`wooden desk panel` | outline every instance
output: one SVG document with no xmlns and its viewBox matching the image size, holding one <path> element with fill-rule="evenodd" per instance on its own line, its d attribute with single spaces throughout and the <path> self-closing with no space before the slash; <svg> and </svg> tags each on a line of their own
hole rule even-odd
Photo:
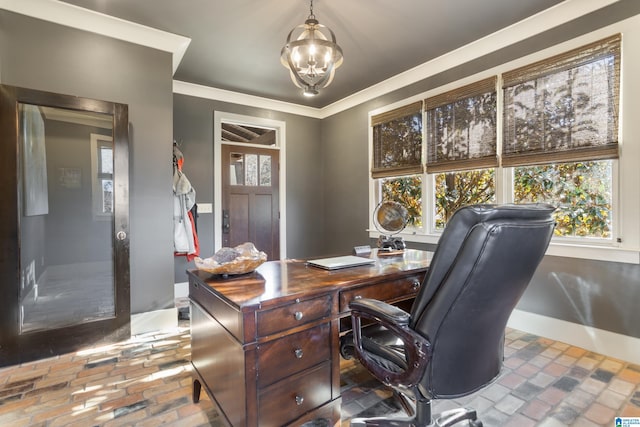
<svg viewBox="0 0 640 427">
<path fill-rule="evenodd" d="M 192 302 L 192 363 L 194 367 L 194 401 L 198 402 L 201 384 L 231 426 L 268 426 L 297 425 L 322 417 L 335 427 L 340 425 L 340 391 L 339 350 L 340 318 L 348 315 L 348 304 L 353 298 L 370 297 L 395 303 L 415 296 L 427 270 L 431 253 L 407 249 L 402 256 L 377 258 L 374 250 L 376 264 L 331 271 L 309 266 L 304 261 L 294 260 L 267 262 L 250 274 L 225 278 L 198 271 L 188 271 L 190 295 Z M 313 351 L 319 344 L 328 346 L 323 352 Z"/>
</svg>

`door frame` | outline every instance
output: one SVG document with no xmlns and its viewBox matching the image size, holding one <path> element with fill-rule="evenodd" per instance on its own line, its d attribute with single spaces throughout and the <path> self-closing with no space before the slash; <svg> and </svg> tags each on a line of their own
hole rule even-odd
<svg viewBox="0 0 640 427">
<path fill-rule="evenodd" d="M 222 169 L 221 148 L 222 144 L 271 149 L 279 151 L 279 201 L 280 223 L 279 231 L 280 249 L 279 259 L 286 259 L 286 253 L 286 155 L 286 123 L 282 121 L 251 116 L 242 115 L 220 111 L 214 111 L 214 167 L 213 176 L 214 186 L 213 190 L 214 238 L 214 252 L 222 248 Z M 273 129 L 276 133 L 276 146 L 272 147 L 256 144 L 241 144 L 222 141 L 222 123 L 228 123 Z"/>
<path fill-rule="evenodd" d="M 0 299 L 16 302 L 0 312 L 0 367 L 48 357 L 73 351 L 92 344 L 117 342 L 130 337 L 130 252 L 129 229 L 129 162 L 128 105 L 5 85 L 0 85 L 0 158 L 4 159 L 3 168 L 0 178 L 4 188 L 2 198 L 5 209 L 0 209 L 0 264 Z M 112 229 L 115 313 L 113 317 L 70 325 L 66 327 L 39 330 L 21 333 L 19 307 L 16 298 L 19 294 L 20 285 L 19 281 L 21 268 L 19 256 L 20 240 L 19 193 L 20 178 L 18 174 L 18 103 L 24 103 L 65 109 L 109 114 L 113 117 L 114 181 L 114 219 Z"/>
</svg>

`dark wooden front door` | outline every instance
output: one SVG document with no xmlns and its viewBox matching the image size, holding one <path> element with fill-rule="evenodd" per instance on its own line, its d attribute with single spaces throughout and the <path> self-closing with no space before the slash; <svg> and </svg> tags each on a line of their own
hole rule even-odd
<svg viewBox="0 0 640 427">
<path fill-rule="evenodd" d="M 258 250 L 266 252 L 269 260 L 276 260 L 280 258 L 279 223 L 279 150 L 246 146 L 223 144 L 221 149 L 222 163 L 222 244 L 226 247 L 233 247 L 246 242 L 252 242 Z"/>
<path fill-rule="evenodd" d="M 50 93 L 2 85 L 0 105 L 0 157 L 5 161 L 0 173 L 3 190 L 0 194 L 0 296 L 4 304 L 0 314 L 0 367 L 74 351 L 91 344 L 115 342 L 130 337 L 130 318 L 128 112 L 126 105 Z"/>
</svg>

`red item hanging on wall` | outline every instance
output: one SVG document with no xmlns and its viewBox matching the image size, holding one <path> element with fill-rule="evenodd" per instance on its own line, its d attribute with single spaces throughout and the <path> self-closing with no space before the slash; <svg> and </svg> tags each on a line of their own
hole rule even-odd
<svg viewBox="0 0 640 427">
<path fill-rule="evenodd" d="M 195 219 L 191 211 L 195 205 L 196 195 L 195 190 L 185 175 L 182 171 L 184 160 L 182 153 L 174 142 L 173 151 L 173 183 L 174 205 L 173 214 L 174 234 L 174 256 L 186 256 L 188 261 L 192 261 L 195 257 L 199 255 L 199 244 L 195 224 Z"/>
</svg>

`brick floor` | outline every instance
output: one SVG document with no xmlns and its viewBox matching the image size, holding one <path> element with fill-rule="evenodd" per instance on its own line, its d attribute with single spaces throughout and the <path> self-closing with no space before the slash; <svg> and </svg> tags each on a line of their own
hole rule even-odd
<svg viewBox="0 0 640 427">
<path fill-rule="evenodd" d="M 190 337 L 188 323 L 183 321 L 179 329 L 138 336 L 124 342 L 0 369 L 0 427 L 85 427 L 94 426 L 117 427 L 128 426 L 151 427 L 155 426 L 198 427 L 223 425 L 212 403 L 204 392 L 199 404 L 192 404 L 191 396 Z M 549 427 L 566 426 L 590 427 L 614 425 L 613 416 L 640 417 L 640 366 L 592 353 L 580 348 L 508 329 L 505 351 L 506 358 L 502 374 L 494 383 L 476 394 L 452 401 L 435 401 L 432 408 L 436 412 L 463 405 L 474 407 L 485 426 Z M 372 416 L 398 411 L 399 407 L 391 391 L 378 383 L 355 361 L 341 361 L 341 384 L 343 399 L 343 426 L 347 426 L 350 418 L 357 416 Z"/>
</svg>

